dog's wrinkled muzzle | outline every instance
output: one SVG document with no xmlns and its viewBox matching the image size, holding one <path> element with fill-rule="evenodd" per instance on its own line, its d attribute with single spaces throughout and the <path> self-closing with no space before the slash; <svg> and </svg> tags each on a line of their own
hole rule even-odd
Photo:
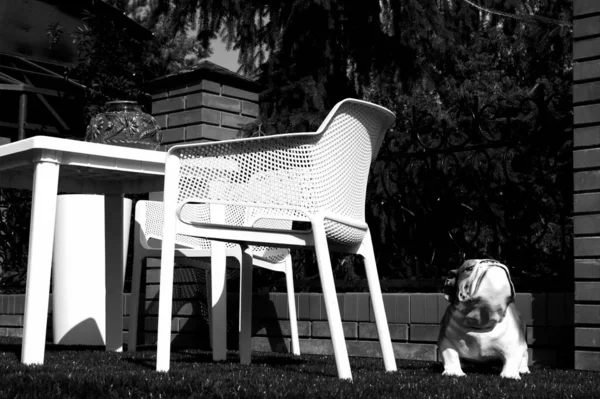
<svg viewBox="0 0 600 399">
<path fill-rule="evenodd" d="M 495 307 L 489 304 L 485 303 L 484 304 L 480 304 L 471 308 L 467 307 L 463 313 L 465 315 L 464 322 L 465 326 L 475 329 L 490 329 L 494 327 L 503 320 L 507 309 Z"/>
<path fill-rule="evenodd" d="M 456 309 L 462 314 L 465 326 L 475 329 L 490 329 L 503 320 L 508 306 L 512 301 L 514 294 L 514 289 L 508 273 L 503 265 L 496 263 L 490 263 L 480 262 L 474 266 L 467 276 L 459 276 L 458 280 Z"/>
</svg>

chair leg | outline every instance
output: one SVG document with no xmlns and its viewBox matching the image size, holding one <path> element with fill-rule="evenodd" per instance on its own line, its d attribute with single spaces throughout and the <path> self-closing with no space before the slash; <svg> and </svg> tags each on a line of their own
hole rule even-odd
<svg viewBox="0 0 600 399">
<path fill-rule="evenodd" d="M 299 337 L 296 310 L 294 285 L 292 263 L 291 255 L 288 255 L 284 261 L 285 265 L 286 284 L 288 301 L 288 309 L 292 343 L 291 342 L 292 350 L 292 354 L 300 356 Z"/>
<path fill-rule="evenodd" d="M 312 225 L 320 279 L 322 287 L 326 310 L 332 341 L 338 374 L 339 378 L 351 380 L 352 377 L 342 323 L 336 292 L 327 240 L 322 219 L 318 221 L 312 221 Z"/>
<path fill-rule="evenodd" d="M 239 351 L 241 364 L 251 364 L 251 345 L 252 323 L 252 296 L 253 262 L 252 253 L 247 245 L 242 245 L 242 261 L 240 265 L 240 299 L 239 306 Z"/>
<path fill-rule="evenodd" d="M 168 371 L 170 366 L 171 325 L 172 313 L 173 284 L 174 270 L 174 251 L 170 251 L 166 248 L 175 241 L 165 236 L 163 240 L 161 261 L 159 297 L 158 326 L 157 351 L 157 356 L 156 371 Z"/>
<path fill-rule="evenodd" d="M 156 371 L 169 371 L 171 356 L 171 321 L 173 310 L 173 274 L 175 265 L 173 257 L 168 255 L 174 253 L 165 249 L 167 241 L 172 241 L 165 238 L 163 242 L 163 247 L 160 265 L 160 289 L 158 300 L 158 337 L 156 345 Z"/>
<path fill-rule="evenodd" d="M 212 343 L 213 361 L 219 361 L 226 360 L 227 340 L 227 318 L 226 314 L 227 308 L 226 299 L 227 301 L 226 290 L 226 262 L 224 254 L 224 244 L 213 242 L 211 245 L 211 278 L 210 282 L 211 286 L 211 310 L 210 308 L 211 316 L 210 323 L 212 334 Z"/>
<path fill-rule="evenodd" d="M 226 276 L 226 243 L 212 240 L 211 245 L 211 310 L 212 314 L 211 319 L 213 360 L 216 361 L 226 360 L 227 354 L 227 313 Z M 211 207 L 211 223 L 224 223 L 224 206 L 213 204 Z"/>
<path fill-rule="evenodd" d="M 207 299 L 208 327 L 209 325 L 209 342 L 212 351 L 213 343 L 212 319 L 211 300 L 212 296 L 211 283 L 211 274 L 210 269 L 205 270 L 205 271 Z"/>
<path fill-rule="evenodd" d="M 128 339 L 127 352 L 136 352 L 138 328 L 139 307 L 140 299 L 141 281 L 142 257 L 140 253 L 141 249 L 139 244 L 137 242 L 140 236 L 139 228 L 136 222 L 134 240 L 134 249 L 132 277 L 132 286 L 129 307 L 129 320 Z"/>
<path fill-rule="evenodd" d="M 368 283 L 371 301 L 376 323 L 385 369 L 389 372 L 397 370 L 395 357 L 393 347 L 391 341 L 379 280 L 374 253 L 370 233 L 368 230 L 357 253 L 364 257 L 366 275 Z"/>
</svg>

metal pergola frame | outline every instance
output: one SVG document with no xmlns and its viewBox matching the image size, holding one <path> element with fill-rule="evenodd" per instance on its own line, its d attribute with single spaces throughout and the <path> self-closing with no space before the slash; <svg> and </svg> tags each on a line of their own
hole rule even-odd
<svg viewBox="0 0 600 399">
<path fill-rule="evenodd" d="M 66 71 L 66 67 L 59 65 L 54 66 L 36 61 L 14 54 L 0 53 L 0 92 L 11 92 L 18 93 L 18 121 L 16 125 L 10 122 L 0 121 L 0 127 L 17 128 L 17 140 L 25 139 L 27 129 L 57 134 L 61 131 L 69 132 L 71 129 L 48 100 L 47 97 L 66 98 L 78 92 L 87 91 L 87 87 L 57 72 L 61 69 Z M 35 96 L 52 116 L 58 128 L 27 123 L 28 101 L 28 96 Z M 31 82 L 33 77 L 44 81 L 53 82 L 48 87 Z"/>
</svg>

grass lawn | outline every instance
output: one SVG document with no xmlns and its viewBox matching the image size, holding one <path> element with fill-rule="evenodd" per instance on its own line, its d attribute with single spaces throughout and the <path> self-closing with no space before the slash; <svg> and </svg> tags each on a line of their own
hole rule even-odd
<svg viewBox="0 0 600 399">
<path fill-rule="evenodd" d="M 499 377 L 497 368 L 466 367 L 467 378 L 448 378 L 441 375 L 441 363 L 398 360 L 398 373 L 384 373 L 382 359 L 351 358 L 354 382 L 338 381 L 333 356 L 295 356 L 266 353 L 253 354 L 253 364 L 248 366 L 238 365 L 236 352 L 229 352 L 229 361 L 213 363 L 210 352 L 198 350 L 173 351 L 171 359 L 171 371 L 167 373 L 155 373 L 155 350 L 151 348 L 143 349 L 136 353 L 109 353 L 97 348 L 47 346 L 44 366 L 24 366 L 19 361 L 21 345 L 19 339 L 2 338 L 0 342 L 0 398 L 32 397 L 49 398 L 114 398 L 129 397 L 158 398 L 199 397 L 304 397 L 321 398 L 325 397 L 348 398 L 529 398 L 533 397 L 582 398 L 600 397 L 600 373 L 542 368 L 534 366 L 530 375 L 526 375 L 520 381 L 504 380 Z"/>
</svg>

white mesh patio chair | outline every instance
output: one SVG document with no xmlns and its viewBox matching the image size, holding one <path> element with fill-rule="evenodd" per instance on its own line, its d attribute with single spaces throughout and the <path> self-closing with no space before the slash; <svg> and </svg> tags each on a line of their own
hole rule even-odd
<svg viewBox="0 0 600 399">
<path fill-rule="evenodd" d="M 330 250 L 359 254 L 363 257 L 385 370 L 396 371 L 396 364 L 388 327 L 369 228 L 365 221 L 365 207 L 366 187 L 371 163 L 375 158 L 387 130 L 395 120 L 394 114 L 381 106 L 354 99 L 347 99 L 335 105 L 316 132 L 287 134 L 273 136 L 174 146 L 167 153 L 164 198 L 165 213 L 161 265 L 157 355 L 157 370 L 168 371 L 170 359 L 170 334 L 174 246 L 176 233 L 241 244 L 243 253 L 241 279 L 251 278 L 252 263 L 248 245 L 267 245 L 277 247 L 315 248 L 319 273 L 339 379 L 352 379 L 329 253 Z M 248 301 L 241 302 L 240 355 L 250 353 L 251 295 Z M 197 204 L 206 204 L 223 216 L 208 223 L 198 223 L 193 211 Z M 277 220 L 310 222 L 310 230 L 288 230 L 260 227 Z M 218 167 L 225 162 L 236 166 L 225 170 Z"/>
<path fill-rule="evenodd" d="M 160 258 L 163 229 L 163 203 L 158 201 L 138 201 L 135 210 L 135 224 L 132 281 L 132 291 L 129 306 L 129 318 L 128 351 L 135 352 L 137 343 L 139 303 L 140 299 L 142 261 L 147 258 Z M 260 267 L 285 274 L 288 302 L 288 309 L 290 322 L 291 342 L 292 354 L 300 355 L 291 257 L 288 249 L 259 247 L 252 247 L 254 266 Z M 210 286 L 210 262 L 202 261 L 211 256 L 211 242 L 202 238 L 177 235 L 176 242 L 175 256 L 179 264 L 198 267 L 206 270 L 207 296 L 210 302 L 211 293 Z M 240 244 L 227 243 L 226 248 L 226 266 L 231 269 L 239 269 L 242 259 Z M 221 330 L 217 339 L 225 340 L 226 331 Z M 242 287 L 242 289 L 251 291 L 251 287 Z M 211 312 L 209 311 L 209 326 L 211 323 Z M 213 344 L 213 336 L 211 327 L 211 344 Z M 287 228 L 292 227 L 289 222 Z"/>
</svg>

